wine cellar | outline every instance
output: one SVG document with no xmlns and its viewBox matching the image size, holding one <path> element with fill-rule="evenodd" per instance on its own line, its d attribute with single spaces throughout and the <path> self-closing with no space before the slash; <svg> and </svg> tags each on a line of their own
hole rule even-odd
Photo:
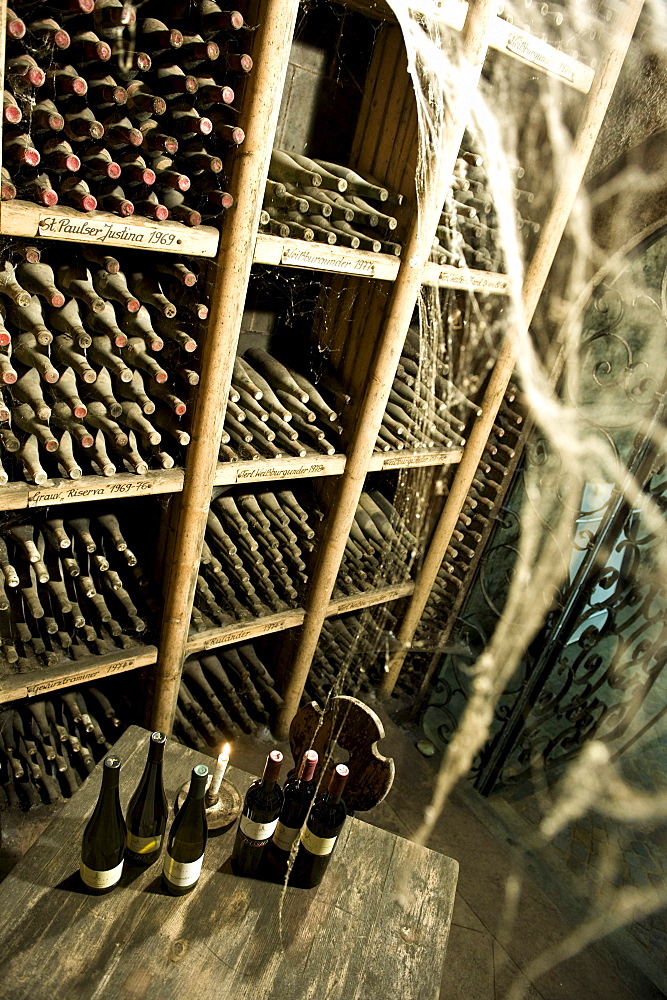
<svg viewBox="0 0 667 1000">
<path fill-rule="evenodd" d="M 20 933 L 36 943 L 0 962 L 7 997 L 140 998 L 164 981 L 164 996 L 312 996 L 495 998 L 511 964 L 527 997 L 654 997 L 665 985 L 664 826 L 658 805 L 647 838 L 628 834 L 626 856 L 652 858 L 647 895 L 579 945 L 621 932 L 559 991 L 541 978 L 580 950 L 557 952 L 544 967 L 509 947 L 506 966 L 496 966 L 503 929 L 493 933 L 495 992 L 456 983 L 469 963 L 453 901 L 468 889 L 457 834 L 438 842 L 439 812 L 459 780 L 468 776 L 477 823 L 531 845 L 553 840 L 553 876 L 578 905 L 620 884 L 621 837 L 616 860 L 579 859 L 587 813 L 614 817 L 591 791 L 586 805 L 537 818 L 594 742 L 609 768 L 662 730 L 662 660 L 648 610 L 639 654 L 625 680 L 610 636 L 629 649 L 619 583 L 630 573 L 626 552 L 642 533 L 660 543 L 664 343 L 652 327 L 665 319 L 664 112 L 647 110 L 667 100 L 663 15 L 641 0 L 501 3 L 492 0 L 248 0 L 232 11 L 211 0 L 136 5 L 118 0 L 13 0 L 0 52 L 4 85 L 0 254 L 0 830 L 18 831 L 21 881 L 6 864 L 7 944 L 37 881 L 39 902 L 63 922 L 84 896 L 120 885 L 91 983 L 83 943 L 72 936 L 46 972 L 40 917 L 28 917 Z M 162 812 L 177 804 L 163 877 L 171 896 L 189 892 L 181 934 L 161 925 L 150 874 L 99 882 L 93 827 L 105 794 L 128 803 L 128 860 L 156 862 L 161 842 L 131 828 L 162 759 L 174 772 Z M 326 783 L 307 816 L 274 802 L 279 836 L 252 797 L 276 784 L 285 752 L 282 780 Z M 67 843 L 73 827 L 83 889 L 72 890 L 65 860 L 49 862 L 73 900 L 58 900 L 34 865 L 44 838 Z M 221 883 L 174 846 L 205 805 Z M 193 943 L 200 939 L 213 954 L 212 915 L 224 928 L 243 908 L 223 976 Z M 120 932 L 124 893 L 139 886 L 135 919 L 148 921 L 136 954 Z M 664 755 L 648 781 L 629 754 L 625 766 L 646 797 L 664 787 Z M 284 900 L 248 846 L 267 835 L 274 880 L 292 878 Z M 431 783 L 426 790 L 389 744 L 408 746 Z M 307 896 L 322 879 L 316 927 L 301 931 Z M 230 887 L 239 875 L 257 877 L 243 904 Z M 285 941 L 271 944 L 276 906 L 287 926 Z M 588 606 L 600 617 L 606 590 L 619 603 L 590 625 Z M 261 783 L 245 773 L 267 760 Z M 659 549 L 649 561 L 663 586 Z M 355 942 L 336 959 L 339 935 Z M 34 835 L 20 832 L 37 815 Z"/>
</svg>

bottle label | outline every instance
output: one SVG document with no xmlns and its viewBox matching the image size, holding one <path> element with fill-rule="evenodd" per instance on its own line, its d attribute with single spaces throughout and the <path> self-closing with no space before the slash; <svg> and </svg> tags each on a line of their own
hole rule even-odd
<svg viewBox="0 0 667 1000">
<path fill-rule="evenodd" d="M 108 888 L 116 884 L 119 880 L 121 876 L 123 868 L 123 861 L 121 860 L 120 864 L 112 869 L 100 871 L 89 868 L 82 861 L 80 864 L 80 872 L 81 878 L 85 885 L 94 889 L 103 889 Z"/>
<path fill-rule="evenodd" d="M 179 887 L 185 887 L 194 884 L 200 876 L 204 855 L 195 861 L 187 863 L 182 863 L 175 861 L 167 852 L 164 862 L 164 873 L 166 877 L 170 882 Z"/>
<path fill-rule="evenodd" d="M 325 856 L 332 853 L 337 837 L 322 838 L 317 836 L 306 826 L 301 833 L 301 842 L 306 850 L 315 855 L 320 856 Z"/>
<path fill-rule="evenodd" d="M 240 831 L 249 839 L 254 840 L 259 842 L 266 841 L 271 837 L 276 827 L 278 822 L 277 818 L 267 823 L 260 823 L 250 820 L 247 816 L 242 815 L 240 821 Z"/>
<path fill-rule="evenodd" d="M 293 845 L 299 834 L 299 828 L 294 828 L 285 826 L 278 821 L 273 837 L 273 843 L 280 849 L 287 852 L 291 851 Z"/>
<path fill-rule="evenodd" d="M 162 836 L 144 837 L 137 836 L 128 831 L 127 836 L 127 848 L 135 854 L 146 855 L 159 850 L 162 844 Z"/>
</svg>

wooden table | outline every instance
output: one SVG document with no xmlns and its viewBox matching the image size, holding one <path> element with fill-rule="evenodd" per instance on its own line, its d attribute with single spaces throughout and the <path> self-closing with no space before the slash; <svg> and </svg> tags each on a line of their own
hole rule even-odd
<svg viewBox="0 0 667 1000">
<path fill-rule="evenodd" d="M 5 1000 L 292 1000 L 436 1000 L 439 992 L 458 870 L 457 862 L 358 820 L 348 819 L 323 884 L 315 890 L 299 890 L 233 876 L 228 865 L 235 830 L 209 838 L 202 874 L 196 890 L 182 897 L 166 896 L 160 886 L 161 863 L 141 872 L 126 867 L 120 886 L 108 895 L 95 897 L 84 894 L 77 879 L 81 833 L 99 792 L 99 766 L 0 886 L 0 999 Z M 148 732 L 131 726 L 115 747 L 122 760 L 121 800 L 125 808 L 145 763 Z M 170 741 L 165 753 L 165 782 L 171 802 L 194 764 L 213 760 Z M 227 775 L 243 794 L 252 776 L 231 767 Z"/>
</svg>

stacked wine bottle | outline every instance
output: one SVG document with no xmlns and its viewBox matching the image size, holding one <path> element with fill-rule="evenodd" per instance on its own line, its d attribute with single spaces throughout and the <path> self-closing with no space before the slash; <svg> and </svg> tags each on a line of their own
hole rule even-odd
<svg viewBox="0 0 667 1000">
<path fill-rule="evenodd" d="M 398 223 L 397 218 L 383 211 L 378 205 L 401 204 L 402 196 L 366 179 L 351 169 L 337 164 L 274 148 L 272 154 L 260 226 L 263 231 L 274 235 L 400 256 L 402 247 L 394 238 Z"/>
<path fill-rule="evenodd" d="M 251 642 L 217 649 L 187 661 L 182 675 L 175 719 L 175 730 L 186 745 L 205 752 L 225 739 L 234 739 L 242 732 L 253 734 L 262 726 L 269 726 L 282 700 L 275 688 L 274 680 L 257 655 Z"/>
<path fill-rule="evenodd" d="M 362 698 L 370 694 L 381 677 L 397 619 L 388 605 L 380 605 L 369 611 L 349 614 L 325 620 L 302 696 L 303 703 L 314 700 L 323 708 L 331 695 L 345 695 Z"/>
<path fill-rule="evenodd" d="M 380 491 L 376 490 L 371 493 L 362 492 L 346 544 L 334 591 L 334 597 L 339 598 L 377 589 L 387 585 L 402 583 L 407 579 L 418 548 L 418 541 L 408 528 L 404 519 Z"/>
<path fill-rule="evenodd" d="M 492 527 L 499 507 L 510 483 L 509 468 L 515 457 L 518 438 L 523 428 L 524 416 L 519 390 L 511 384 L 506 393 L 457 523 L 424 611 L 419 638 L 429 645 L 444 618 L 444 608 L 450 615 L 453 603 L 462 596 L 471 578 L 477 558 Z"/>
<path fill-rule="evenodd" d="M 20 515 L 4 524 L 0 536 L 0 651 L 4 672 L 24 672 L 135 647 L 146 637 L 148 610 L 158 611 L 151 598 L 149 582 L 134 553 L 128 546 L 116 516 L 99 510 L 97 505 L 93 511 L 81 513 L 80 509 L 65 518 L 41 516 L 27 520 Z"/>
<path fill-rule="evenodd" d="M 25 810 L 42 803 L 56 803 L 73 795 L 94 766 L 122 732 L 123 726 L 107 696 L 99 686 L 92 684 L 51 694 L 47 699 L 31 699 L 4 706 L 0 713 L 0 808 L 21 808 Z"/>
<path fill-rule="evenodd" d="M 410 449 L 463 447 L 465 443 L 466 422 L 461 417 L 470 415 L 471 410 L 476 416 L 480 410 L 445 376 L 448 370 L 447 362 L 421 338 L 417 327 L 411 327 L 408 332 L 375 447 L 379 451 Z"/>
<path fill-rule="evenodd" d="M 306 457 L 309 453 L 332 454 L 340 450 L 339 439 L 344 430 L 340 422 L 340 410 L 351 401 L 331 374 L 318 379 L 317 385 L 291 366 L 285 365 L 262 349 L 250 349 L 235 360 L 229 397 L 225 418 L 220 457 L 221 461 L 236 461 L 240 459 L 280 458 L 284 455 Z"/>
<path fill-rule="evenodd" d="M 313 548 L 314 529 L 309 524 L 309 517 L 290 490 L 220 497 L 213 501 L 209 511 L 192 616 L 192 625 L 198 629 L 210 626 L 211 622 L 221 625 L 263 616 L 297 606 L 308 579 L 305 555 Z"/>
<path fill-rule="evenodd" d="M 190 440 L 182 422 L 191 394 L 200 377 L 192 366 L 192 353 L 197 347 L 198 323 L 208 312 L 196 290 L 197 274 L 181 261 L 156 256 L 150 274 L 139 269 L 146 260 L 129 254 L 119 260 L 93 247 L 82 246 L 80 264 L 57 266 L 57 253 L 51 245 L 41 261 L 36 249 L 37 260 L 24 260 L 15 267 L 7 256 L 0 266 L 0 435 L 7 471 L 0 466 L 0 481 L 23 479 L 41 486 L 55 476 L 78 479 L 83 473 L 112 476 L 117 470 L 145 474 L 150 467 L 169 468 L 182 463 L 182 450 Z"/>
<path fill-rule="evenodd" d="M 233 201 L 226 189 L 228 153 L 245 139 L 238 113 L 244 79 L 252 68 L 252 58 L 242 50 L 248 36 L 241 13 L 222 9 L 212 0 L 144 4 L 139 12 L 118 0 L 57 0 L 49 5 L 48 18 L 27 4 L 25 21 L 12 10 L 6 12 L 7 56 L 5 74 L 2 198 L 17 197 L 49 207 L 62 203 L 84 212 L 100 209 L 126 217 L 136 214 L 161 221 L 172 219 L 190 226 L 216 222 Z"/>
</svg>

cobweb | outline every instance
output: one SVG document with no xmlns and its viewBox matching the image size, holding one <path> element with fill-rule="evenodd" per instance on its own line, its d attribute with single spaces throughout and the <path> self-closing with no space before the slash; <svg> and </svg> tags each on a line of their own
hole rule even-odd
<svg viewBox="0 0 667 1000">
<path fill-rule="evenodd" d="M 521 338 L 515 373 L 524 412 L 538 433 L 548 466 L 524 468 L 525 492 L 514 568 L 494 633 L 469 670 L 468 702 L 449 736 L 433 795 L 413 839 L 426 844 L 458 779 L 465 777 L 491 734 L 495 707 L 567 579 L 585 485 L 603 485 L 625 497 L 658 544 L 652 571 L 665 586 L 667 534 L 662 509 L 629 471 L 626 457 L 614 437 L 592 429 L 581 349 L 584 305 L 602 279 L 609 252 L 597 245 L 591 203 L 582 192 L 575 205 L 549 285 L 529 335 Z M 460 436 L 466 437 L 503 338 L 518 336 L 524 268 L 534 250 L 558 182 L 565 171 L 584 97 L 550 77 L 533 73 L 493 51 L 487 60 L 466 135 L 467 149 L 481 155 L 497 224 L 494 236 L 501 250 L 510 294 L 501 296 L 424 286 L 411 329 L 412 344 L 418 343 L 417 380 L 425 390 L 419 420 L 425 443 L 436 422 L 437 378 L 450 382 L 444 408 Z M 609 816 L 628 827 L 665 822 L 664 789 L 649 795 L 624 778 L 600 732 L 592 729 L 554 789 L 540 800 L 539 847 L 551 842 L 564 828 L 590 813 Z M 456 42 L 440 22 L 398 0 L 390 0 L 405 39 L 419 115 L 418 199 L 423 220 L 434 216 L 428 200 L 439 170 L 452 168 L 440 153 L 460 69 Z M 401 615 L 394 604 L 327 621 L 305 692 L 324 704 L 335 694 L 359 694 L 369 701 L 395 646 L 394 634 Z M 366 493 L 381 489 L 394 506 L 385 548 L 401 554 L 393 566 L 388 556 L 380 571 L 365 574 L 370 589 L 413 578 L 453 473 L 444 469 L 413 469 L 367 482 Z M 526 3 L 505 4 L 501 15 L 595 69 L 612 38 L 619 5 Z M 648 914 L 667 903 L 667 887 L 661 882 L 650 887 L 622 883 L 592 902 L 583 922 L 523 971 L 531 979 L 611 931 Z M 628 58 L 633 69 L 645 59 L 664 66 L 665 11 L 653 4 L 646 9 Z M 662 371 L 666 309 L 663 289 L 643 366 Z M 637 200 L 655 190 L 655 177 L 633 171 L 629 177 Z M 616 197 L 624 182 L 621 173 L 598 192 L 593 207 L 600 217 L 603 197 Z M 636 376 L 627 359 L 602 358 L 595 370 L 596 380 L 611 379 L 609 364 L 625 364 L 626 374 Z M 661 428 L 647 417 L 640 422 L 645 435 L 661 436 Z M 608 125 L 613 144 L 619 126 Z M 463 555 L 454 543 L 451 560 Z M 664 381 L 651 388 L 660 397 Z M 633 287 L 635 305 L 643 290 Z M 509 996 L 521 995 L 518 982 Z"/>
</svg>

